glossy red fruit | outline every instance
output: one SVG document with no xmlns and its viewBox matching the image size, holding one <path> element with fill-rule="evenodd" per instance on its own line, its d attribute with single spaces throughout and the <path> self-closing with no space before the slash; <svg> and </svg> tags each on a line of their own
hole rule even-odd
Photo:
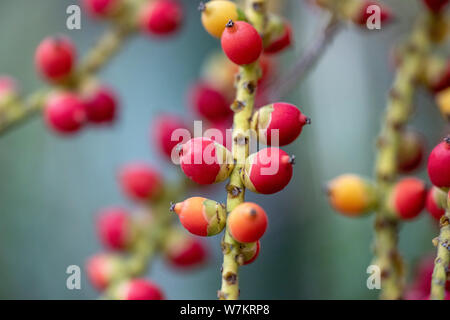
<svg viewBox="0 0 450 320">
<path fill-rule="evenodd" d="M 276 38 L 271 41 L 264 49 L 264 53 L 267 54 L 274 54 L 278 53 L 291 46 L 292 42 L 292 29 L 290 23 L 285 22 L 284 25 L 283 32 Z"/>
<path fill-rule="evenodd" d="M 450 187 L 450 136 L 448 136 L 439 144 L 433 149 L 428 159 L 428 171 L 429 177 L 433 185 L 440 187 Z"/>
<path fill-rule="evenodd" d="M 400 219 L 405 220 L 409 220 L 414 218 L 418 216 L 424 208 L 426 199 L 427 192 L 425 183 L 421 180 L 413 177 L 409 177 L 401 180 L 395 185 L 392 191 L 390 200 L 393 211 Z"/>
<path fill-rule="evenodd" d="M 135 163 L 124 166 L 120 171 L 119 178 L 122 189 L 125 194 L 132 199 L 138 201 L 145 201 L 152 200 L 158 197 L 162 191 L 163 183 L 162 178 L 158 171 L 152 167 L 142 163 Z"/>
<path fill-rule="evenodd" d="M 230 21 L 222 34 L 221 41 L 222 49 L 229 59 L 236 64 L 241 65 L 251 64 L 257 60 L 261 54 L 263 49 L 262 40 L 256 29 L 249 23 L 242 21 L 238 21 L 234 22 L 230 20 Z"/>
<path fill-rule="evenodd" d="M 182 144 L 186 142 L 190 139 L 191 135 L 190 131 L 184 122 L 180 117 L 173 115 L 166 114 L 158 117 L 152 123 L 150 132 L 151 140 L 154 141 L 157 147 L 161 153 L 170 159 L 177 159 L 179 152 L 176 148 L 178 144 Z"/>
<path fill-rule="evenodd" d="M 271 147 L 269 148 L 263 149 L 249 156 L 246 160 L 244 170 L 242 170 L 241 177 L 246 187 L 256 193 L 271 194 L 281 191 L 286 187 L 292 178 L 294 157 L 289 156 L 286 152 L 278 148 Z"/>
<path fill-rule="evenodd" d="M 418 133 L 414 131 L 410 130 L 404 130 L 401 135 L 398 156 L 398 170 L 402 173 L 410 173 L 419 168 L 423 162 L 425 151 L 425 145 L 424 138 Z"/>
<path fill-rule="evenodd" d="M 180 153 L 180 161 L 181 167 L 186 176 L 198 184 L 210 184 L 224 181 L 230 174 L 234 166 L 233 158 L 230 152 L 225 147 L 210 139 L 202 137 L 190 139 L 187 143 L 183 144 Z"/>
<path fill-rule="evenodd" d="M 135 236 L 130 214 L 126 210 L 119 208 L 108 208 L 100 212 L 97 222 L 97 231 L 100 239 L 104 246 L 113 250 L 123 250 L 128 248 L 133 241 Z"/>
<path fill-rule="evenodd" d="M 424 4 L 428 7 L 429 10 L 435 13 L 438 13 L 442 11 L 449 2 L 449 0 L 423 0 Z"/>
<path fill-rule="evenodd" d="M 126 280 L 118 285 L 115 291 L 115 295 L 117 299 L 122 300 L 165 300 L 164 295 L 160 288 L 156 284 L 151 281 L 144 279 L 132 279 L 130 280 Z"/>
<path fill-rule="evenodd" d="M 227 219 L 227 227 L 233 238 L 239 242 L 246 243 L 256 242 L 263 236 L 267 228 L 268 222 L 267 216 L 263 208 L 254 203 L 248 202 L 242 203 L 232 210 Z"/>
<path fill-rule="evenodd" d="M 178 30 L 182 22 L 183 16 L 183 10 L 179 2 L 174 0 L 157 0 L 155 1 L 150 1 L 142 11 L 140 22 L 142 30 L 147 33 L 157 35 L 168 35 L 173 33 Z"/>
<path fill-rule="evenodd" d="M 47 37 L 38 46 L 35 53 L 35 64 L 37 69 L 41 75 L 43 77 L 47 80 L 53 82 L 57 82 L 65 79 L 71 72 L 73 68 L 75 60 L 76 51 L 70 39 L 66 37 Z"/>
<path fill-rule="evenodd" d="M 245 248 L 241 250 L 241 252 L 244 256 L 244 261 L 243 265 L 247 265 L 252 263 L 258 258 L 260 251 L 260 242 L 258 239 L 258 241 L 252 244 L 250 244 L 244 247 Z"/>
<path fill-rule="evenodd" d="M 428 191 L 427 195 L 426 204 L 426 208 L 429 213 L 432 217 L 438 221 L 439 221 L 441 217 L 445 214 L 445 209 L 444 209 L 439 205 L 438 196 L 439 198 L 439 193 L 443 193 L 445 197 L 445 193 L 439 189 L 435 187 L 433 187 Z"/>
<path fill-rule="evenodd" d="M 393 19 L 393 15 L 391 11 L 387 6 L 383 5 L 379 2 L 375 1 L 370 1 L 364 0 L 361 4 L 359 11 L 358 11 L 353 19 L 354 22 L 364 27 L 366 27 L 367 21 L 373 14 L 374 12 L 368 9 L 370 6 L 375 5 L 379 6 L 381 10 L 380 15 L 380 20 L 381 24 L 388 22 Z"/>
<path fill-rule="evenodd" d="M 180 202 L 172 205 L 170 210 L 175 212 L 178 216 L 182 225 L 191 233 L 200 236 L 212 236 L 221 232 L 225 226 L 226 220 L 226 211 L 225 206 L 215 201 L 200 197 L 192 197 Z"/>
<path fill-rule="evenodd" d="M 92 15 L 96 17 L 105 17 L 111 15 L 116 10 L 117 10 L 119 5 L 122 0 L 83 0 L 83 4 L 85 9 Z"/>
<path fill-rule="evenodd" d="M 258 135 L 260 142 L 267 145 L 283 146 L 292 143 L 301 134 L 303 125 L 312 123 L 310 119 L 301 113 L 301 112 L 296 106 L 287 103 L 279 102 L 261 108 L 253 115 L 252 122 L 252 127 Z"/>
<path fill-rule="evenodd" d="M 118 105 L 117 102 L 117 98 L 114 92 L 110 89 L 106 87 L 98 87 L 88 94 L 88 95 L 85 99 L 85 108 L 87 120 L 92 123 L 99 124 L 109 124 L 113 122 L 116 118 L 117 109 Z"/>
<path fill-rule="evenodd" d="M 53 130 L 61 134 L 71 134 L 79 131 L 84 123 L 86 116 L 83 101 L 78 96 L 73 93 L 67 92 L 58 92 L 50 95 L 45 102 L 45 108 L 44 115 L 47 125 Z"/>
<path fill-rule="evenodd" d="M 119 271 L 120 267 L 118 258 L 112 254 L 101 253 L 90 257 L 86 264 L 86 270 L 88 278 L 93 286 L 99 290 L 104 290 L 113 280 Z"/>
<path fill-rule="evenodd" d="M 218 90 L 211 86 L 205 83 L 196 83 L 191 89 L 189 93 L 189 98 L 190 104 L 195 112 L 199 115 L 212 122 L 221 120 L 228 117 L 233 113 L 230 107 L 230 103 L 224 94 Z"/>
<path fill-rule="evenodd" d="M 178 232 L 175 235 L 171 235 L 167 241 L 167 243 L 165 246 L 165 254 L 167 259 L 172 266 L 183 269 L 195 267 L 205 263 L 207 256 L 207 251 L 205 245 L 198 238 L 184 235 Z"/>
</svg>

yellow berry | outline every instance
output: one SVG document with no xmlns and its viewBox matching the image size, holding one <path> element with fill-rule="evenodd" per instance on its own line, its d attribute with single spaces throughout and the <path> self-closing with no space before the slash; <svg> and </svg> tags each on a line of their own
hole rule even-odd
<svg viewBox="0 0 450 320">
<path fill-rule="evenodd" d="M 328 186 L 328 193 L 330 202 L 334 209 L 347 216 L 354 217 L 358 216 L 368 211 L 373 207 L 375 200 L 375 194 L 371 183 L 356 175 L 350 174 L 346 174 L 338 177 L 331 181 Z"/>
<path fill-rule="evenodd" d="M 449 88 L 442 91 L 436 96 L 436 100 L 442 115 L 448 119 L 450 119 L 450 88 Z"/>
<path fill-rule="evenodd" d="M 204 27 L 208 33 L 215 37 L 220 38 L 229 20 L 237 21 L 238 17 L 238 13 L 236 5 L 234 2 L 223 0 L 214 0 L 216 1 L 211 1 L 205 4 L 201 7 L 202 13 L 201 17 L 202 23 Z"/>
</svg>

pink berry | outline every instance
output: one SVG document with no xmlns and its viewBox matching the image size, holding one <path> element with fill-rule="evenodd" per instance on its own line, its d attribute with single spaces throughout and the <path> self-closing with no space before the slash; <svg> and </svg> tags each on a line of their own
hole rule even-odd
<svg viewBox="0 0 450 320">
<path fill-rule="evenodd" d="M 275 54 L 280 52 L 289 47 L 292 43 L 292 29 L 290 24 L 288 23 L 284 23 L 284 27 L 282 33 L 276 38 L 271 41 L 264 49 L 264 53 L 269 54 Z"/>
<path fill-rule="evenodd" d="M 292 166 L 294 158 L 289 156 L 286 152 L 278 148 L 271 147 L 269 148 L 263 149 L 249 156 L 246 160 L 244 170 L 242 170 L 241 177 L 246 187 L 247 188 L 254 192 L 264 194 L 272 194 L 280 191 L 286 187 L 292 178 L 293 170 Z"/>
<path fill-rule="evenodd" d="M 390 198 L 390 204 L 392 208 L 394 213 L 399 217 L 397 218 L 404 220 L 408 220 L 412 219 L 416 217 L 421 213 L 424 208 L 426 199 L 427 192 L 425 184 L 422 180 L 412 177 L 408 177 L 401 180 L 395 185 L 392 191 Z"/>
<path fill-rule="evenodd" d="M 92 123 L 98 124 L 105 123 L 111 123 L 115 121 L 117 110 L 117 99 L 114 92 L 111 89 L 104 87 L 97 88 L 86 97 L 85 102 L 85 108 L 87 120 Z"/>
<path fill-rule="evenodd" d="M 426 208 L 430 215 L 435 219 L 439 221 L 441 217 L 445 214 L 445 209 L 442 208 L 439 204 L 438 197 L 439 199 L 441 193 L 445 196 L 445 193 L 439 189 L 433 186 L 428 192 L 426 202 Z"/>
<path fill-rule="evenodd" d="M 301 111 L 295 106 L 291 104 L 279 102 L 261 108 L 253 115 L 252 122 L 252 127 L 258 135 L 260 142 L 267 145 L 274 145 L 283 146 L 291 143 L 301 134 L 303 125 L 312 123 L 310 119 L 301 113 Z M 275 138 L 278 134 L 278 139 Z M 273 137 L 276 140 L 272 141 Z"/>
<path fill-rule="evenodd" d="M 113 255 L 104 253 L 101 253 L 91 257 L 87 262 L 86 269 L 87 275 L 91 283 L 96 289 L 101 290 L 105 289 L 113 280 L 119 271 L 119 261 L 117 257 Z"/>
<path fill-rule="evenodd" d="M 102 243 L 108 248 L 114 250 L 123 250 L 129 247 L 133 240 L 134 235 L 132 222 L 130 214 L 126 210 L 119 208 L 109 208 L 100 212 L 97 222 L 97 230 Z"/>
<path fill-rule="evenodd" d="M 182 170 L 190 179 L 199 184 L 210 184 L 223 181 L 229 176 L 234 166 L 234 162 L 231 153 L 225 147 L 210 139 L 202 137 L 194 138 L 183 144 L 180 153 L 180 161 Z"/>
<path fill-rule="evenodd" d="M 136 201 L 145 201 L 152 200 L 159 196 L 162 190 L 163 182 L 159 172 L 150 166 L 140 163 L 133 163 L 125 166 L 120 170 L 119 177 L 120 183 L 123 191 L 127 196 Z"/>
<path fill-rule="evenodd" d="M 156 284 L 151 281 L 143 279 L 134 279 L 130 280 L 127 280 L 119 284 L 116 290 L 115 294 L 119 300 L 164 300 L 164 296 L 160 288 Z"/>
<path fill-rule="evenodd" d="M 429 177 L 433 185 L 446 188 L 450 187 L 450 136 L 448 136 L 439 144 L 433 149 L 428 159 L 428 171 Z"/>
<path fill-rule="evenodd" d="M 195 237 L 187 236 L 184 234 L 178 232 L 170 237 L 169 238 L 165 247 L 165 251 L 166 257 L 170 264 L 175 267 L 182 269 L 190 268 L 201 265 L 206 261 L 207 255 L 207 251 L 205 246 L 202 241 Z"/>
<path fill-rule="evenodd" d="M 367 21 L 371 16 L 374 13 L 369 10 L 369 13 L 368 11 L 368 7 L 375 5 L 379 6 L 381 9 L 380 17 L 380 21 L 382 24 L 388 22 L 393 19 L 393 15 L 390 9 L 390 8 L 387 7 L 376 1 L 372 1 L 364 0 L 361 4 L 360 9 L 357 13 L 353 20 L 356 24 L 358 24 L 363 27 L 366 27 Z"/>
<path fill-rule="evenodd" d="M 428 7 L 429 10 L 435 13 L 438 13 L 442 11 L 449 2 L 449 0 L 423 0 L 424 4 Z"/>
<path fill-rule="evenodd" d="M 57 92 L 49 96 L 46 101 L 44 114 L 46 122 L 51 129 L 61 134 L 71 134 L 80 130 L 85 120 L 86 115 L 83 101 L 75 94 L 68 92 Z"/>
<path fill-rule="evenodd" d="M 257 60 L 261 54 L 263 49 L 262 40 L 256 29 L 249 23 L 242 21 L 238 21 L 234 22 L 230 20 L 230 21 L 222 34 L 221 41 L 222 49 L 229 59 L 236 64 L 241 65 L 251 64 Z"/>
<path fill-rule="evenodd" d="M 190 131 L 184 122 L 180 117 L 172 115 L 163 115 L 156 118 L 153 122 L 151 126 L 150 134 L 152 142 L 154 141 L 158 148 L 161 153 L 170 159 L 174 157 L 177 157 L 179 152 L 176 150 L 177 144 L 188 142 L 184 140 L 190 138 Z"/>
<path fill-rule="evenodd" d="M 179 2 L 172 0 L 157 0 L 155 1 L 150 1 L 147 6 L 143 9 L 140 22 L 143 31 L 150 34 L 161 35 L 167 35 L 173 33 L 179 29 L 183 18 L 183 11 Z"/>
<path fill-rule="evenodd" d="M 212 87 L 205 83 L 199 83 L 192 87 L 189 96 L 190 103 L 195 112 L 199 115 L 210 121 L 218 121 L 228 117 L 233 113 L 230 107 L 230 104 L 225 95 L 216 89 Z"/>
<path fill-rule="evenodd" d="M 75 48 L 69 38 L 65 37 L 46 37 L 39 45 L 36 50 L 35 57 L 35 64 L 40 74 L 47 80 L 53 82 L 57 82 L 62 80 L 70 74 L 73 68 L 76 53 Z"/>
<path fill-rule="evenodd" d="M 105 17 L 111 15 L 117 9 L 119 5 L 122 0 L 83 0 L 83 4 L 86 9 L 89 13 L 95 17 Z"/>
</svg>

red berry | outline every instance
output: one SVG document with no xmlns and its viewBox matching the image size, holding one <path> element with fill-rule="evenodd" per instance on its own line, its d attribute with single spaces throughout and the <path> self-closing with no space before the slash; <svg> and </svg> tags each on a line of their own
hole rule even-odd
<svg viewBox="0 0 450 320">
<path fill-rule="evenodd" d="M 116 10 L 117 10 L 121 0 L 83 0 L 83 4 L 87 11 L 92 15 L 96 17 L 105 17 L 111 15 Z"/>
<path fill-rule="evenodd" d="M 238 21 L 234 22 L 230 20 L 230 21 L 222 34 L 221 41 L 222 49 L 229 59 L 236 64 L 241 65 L 251 64 L 257 60 L 261 54 L 263 48 L 262 45 L 262 40 L 256 29 L 250 24 L 243 21 Z"/>
<path fill-rule="evenodd" d="M 162 115 L 155 119 L 152 124 L 150 132 L 151 137 L 155 142 L 157 146 L 161 153 L 170 159 L 174 159 L 178 157 L 179 151 L 176 150 L 176 146 L 181 143 L 186 143 L 185 139 L 189 139 L 191 135 L 189 130 L 182 119 L 176 116 L 170 115 Z"/>
<path fill-rule="evenodd" d="M 165 248 L 166 256 L 171 265 L 175 267 L 182 268 L 191 268 L 202 264 L 206 261 L 207 255 L 207 251 L 205 245 L 197 238 L 192 237 L 184 235 L 179 232 L 174 232 L 169 238 L 166 243 Z"/>
<path fill-rule="evenodd" d="M 180 159 L 181 167 L 186 176 L 198 184 L 210 184 L 223 181 L 229 176 L 234 166 L 233 158 L 230 152 L 225 147 L 210 139 L 202 137 L 194 138 L 182 145 L 182 149 L 180 152 Z"/>
<path fill-rule="evenodd" d="M 432 151 L 428 159 L 428 173 L 432 184 L 438 187 L 443 187 L 447 188 L 450 187 L 450 136 L 446 138 L 445 137 L 444 141 L 437 145 Z"/>
<path fill-rule="evenodd" d="M 284 27 L 282 33 L 276 38 L 271 41 L 270 42 L 264 49 L 264 53 L 269 54 L 275 54 L 280 52 L 287 48 L 291 45 L 292 41 L 292 29 L 290 24 L 288 23 L 284 23 Z"/>
<path fill-rule="evenodd" d="M 444 8 L 449 2 L 449 0 L 423 0 L 424 4 L 428 7 L 428 9 L 434 12 L 434 13 L 438 13 L 442 11 Z"/>
<path fill-rule="evenodd" d="M 99 236 L 103 244 L 108 248 L 114 250 L 122 250 L 128 248 L 133 241 L 134 235 L 133 227 L 130 214 L 122 208 L 110 208 L 100 212 L 97 222 L 97 228 Z"/>
<path fill-rule="evenodd" d="M 241 252 L 244 256 L 244 265 L 247 265 L 252 263 L 256 260 L 259 255 L 260 251 L 260 241 L 258 240 L 257 242 L 250 244 L 244 247 L 245 248 L 241 250 Z"/>
<path fill-rule="evenodd" d="M 85 116 L 84 104 L 78 96 L 69 92 L 58 92 L 50 95 L 46 100 L 44 113 L 45 119 L 50 128 L 61 134 L 69 134 L 74 133 L 80 130 L 85 120 L 86 114 Z"/>
<path fill-rule="evenodd" d="M 85 100 L 85 104 L 86 116 L 88 121 L 96 124 L 105 123 L 110 123 L 114 122 L 116 116 L 117 108 L 117 99 L 114 92 L 111 89 L 104 87 L 97 88 L 87 96 Z"/>
<path fill-rule="evenodd" d="M 138 201 L 145 201 L 152 200 L 159 196 L 162 190 L 163 181 L 159 173 L 153 168 L 145 164 L 137 163 L 125 165 L 120 171 L 119 178 L 122 189 L 125 194 L 132 199 Z"/>
<path fill-rule="evenodd" d="M 142 30 L 150 34 L 161 35 L 168 35 L 178 30 L 181 24 L 183 16 L 183 11 L 179 2 L 172 0 L 157 0 L 155 1 L 150 1 L 147 6 L 143 9 L 140 22 Z"/>
<path fill-rule="evenodd" d="M 301 112 L 295 105 L 279 102 L 263 107 L 254 114 L 252 120 L 252 127 L 258 135 L 260 142 L 267 145 L 283 146 L 291 143 L 301 134 L 303 125 L 312 123 L 310 119 L 301 113 Z M 276 140 L 272 141 L 273 137 Z"/>
<path fill-rule="evenodd" d="M 48 37 L 43 40 L 36 49 L 35 58 L 35 63 L 38 70 L 43 77 L 49 81 L 54 82 L 60 81 L 67 77 L 71 72 L 73 68 L 76 52 L 71 40 L 65 37 Z"/>
<path fill-rule="evenodd" d="M 217 202 L 201 197 L 191 197 L 182 202 L 172 205 L 171 210 L 175 212 L 179 216 L 180 222 L 190 233 L 200 236 L 212 236 L 221 232 L 225 226 L 226 220 L 226 211 L 225 206 Z"/>
<path fill-rule="evenodd" d="M 160 288 L 154 283 L 148 280 L 142 279 L 134 279 L 130 280 L 126 280 L 118 285 L 115 292 L 115 296 L 120 300 L 164 300 L 164 296 Z"/>
<path fill-rule="evenodd" d="M 444 197 L 446 196 L 444 192 L 437 188 L 433 186 L 428 192 L 426 202 L 426 208 L 427 210 L 433 218 L 439 221 L 441 217 L 445 214 L 445 209 L 442 208 L 439 203 L 438 199 L 441 195 L 440 196 L 441 193 Z"/>
<path fill-rule="evenodd" d="M 250 202 L 246 202 L 240 204 L 232 210 L 227 219 L 227 227 L 233 238 L 239 242 L 246 243 L 256 242 L 263 236 L 267 228 L 267 216 L 263 208 L 256 204 Z"/>
<path fill-rule="evenodd" d="M 427 194 L 425 183 L 421 180 L 413 177 L 409 177 L 401 180 L 395 185 L 393 189 L 391 194 L 390 203 L 395 213 L 400 219 L 405 220 L 409 220 L 414 218 L 418 216 L 424 208 Z"/>
<path fill-rule="evenodd" d="M 368 18 L 372 16 L 373 12 L 369 10 L 369 12 L 368 13 L 368 8 L 373 5 L 379 6 L 381 10 L 380 15 L 380 22 L 382 23 L 390 21 L 393 17 L 391 10 L 387 7 L 378 2 L 374 1 L 370 1 L 365 0 L 361 4 L 360 8 L 353 20 L 356 23 L 364 27 L 366 26 Z"/>
<path fill-rule="evenodd" d="M 400 140 L 399 150 L 398 155 L 398 170 L 402 173 L 410 173 L 415 170 L 419 168 L 423 161 L 424 156 L 425 152 L 425 147 L 424 138 L 418 133 L 411 130 L 407 130 L 402 132 Z"/>
<path fill-rule="evenodd" d="M 292 178 L 293 170 L 292 164 L 294 159 L 281 149 L 271 147 L 269 148 L 263 149 L 249 156 L 246 160 L 244 169 L 241 177 L 246 187 L 256 193 L 268 194 L 272 194 L 280 191 L 286 187 Z"/>
<path fill-rule="evenodd" d="M 216 89 L 204 83 L 199 83 L 192 87 L 189 96 L 190 103 L 195 112 L 199 115 L 210 121 L 218 121 L 228 117 L 233 113 L 230 107 L 230 104 L 225 95 Z"/>
<path fill-rule="evenodd" d="M 96 289 L 101 290 L 105 289 L 114 279 L 114 278 L 118 273 L 120 268 L 119 261 L 117 257 L 110 254 L 102 253 L 91 257 L 87 262 L 86 267 L 87 276 L 92 284 Z"/>
</svg>

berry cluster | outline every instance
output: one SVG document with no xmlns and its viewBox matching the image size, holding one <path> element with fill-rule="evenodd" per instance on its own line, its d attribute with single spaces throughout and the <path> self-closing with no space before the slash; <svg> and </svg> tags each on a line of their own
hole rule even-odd
<svg viewBox="0 0 450 320">
<path fill-rule="evenodd" d="M 265 15 L 265 9 L 257 10 L 253 6 L 244 13 L 234 2 L 217 0 L 199 4 L 202 23 L 208 33 L 220 39 L 223 54 L 212 54 L 203 68 L 202 79 L 196 82 L 189 91 L 189 104 L 196 114 L 207 121 L 207 129 L 217 129 L 211 135 L 208 130 L 202 135 L 180 142 L 181 138 L 168 140 L 174 131 L 185 126 L 173 116 L 167 116 L 155 127 L 157 135 L 165 137 L 166 141 L 161 146 L 167 156 L 176 159 L 186 177 L 198 184 L 207 185 L 227 181 L 228 200 L 226 205 L 216 201 L 197 196 L 172 204 L 171 210 L 176 213 L 182 225 L 191 233 L 198 236 L 214 236 L 226 230 L 223 242 L 225 260 L 223 267 L 223 285 L 218 297 L 225 299 L 234 299 L 238 298 L 237 271 L 238 265 L 246 265 L 255 261 L 260 251 L 260 241 L 268 226 L 268 215 L 258 204 L 244 201 L 244 189 L 263 194 L 274 194 L 287 186 L 293 174 L 294 157 L 279 148 L 295 141 L 301 133 L 304 125 L 311 122 L 296 106 L 286 103 L 264 103 L 264 91 L 258 91 L 258 86 L 272 77 L 274 62 L 270 55 L 281 52 L 291 44 L 291 29 L 289 23 L 278 17 L 270 15 L 267 24 L 258 30 L 251 17 L 255 15 Z M 249 154 L 252 141 L 269 146 Z M 254 104 L 265 105 L 254 112 Z M 227 130 L 232 125 L 234 130 Z"/>
<path fill-rule="evenodd" d="M 376 211 L 375 232 L 376 236 L 375 247 L 376 261 L 385 277 L 381 297 L 387 299 L 400 299 L 403 294 L 403 263 L 397 248 L 397 230 L 399 222 L 414 219 L 426 208 L 433 218 L 441 221 L 441 236 L 435 241 L 438 248 L 438 255 L 432 281 L 428 279 L 431 285 L 431 299 L 444 299 L 444 286 L 450 259 L 447 248 L 450 238 L 450 233 L 446 211 L 448 207 L 448 190 L 450 186 L 450 137 L 435 147 L 428 158 L 428 173 L 433 186 L 428 189 L 424 181 L 412 176 L 398 178 L 399 174 L 410 174 L 420 168 L 426 153 L 424 138 L 416 132 L 405 127 L 411 117 L 413 94 L 418 84 L 425 84 L 433 93 L 437 93 L 444 114 L 450 100 L 446 92 L 450 86 L 450 74 L 446 63 L 439 62 L 432 53 L 432 46 L 441 43 L 446 34 L 437 36 L 436 31 L 441 25 L 444 15 L 444 8 L 448 1 L 424 1 L 428 9 L 420 19 L 409 40 L 395 51 L 395 64 L 397 75 L 388 102 L 386 118 L 377 145 L 379 151 L 376 166 L 376 181 L 353 175 L 343 175 L 329 182 L 327 190 L 330 202 L 334 209 L 349 217 L 358 217 L 372 211 Z M 427 292 L 423 297 L 430 296 L 429 287 Z"/>
<path fill-rule="evenodd" d="M 178 227 L 167 213 L 165 205 L 170 197 L 183 192 L 168 185 L 156 169 L 143 163 L 132 163 L 123 167 L 118 174 L 118 180 L 124 194 L 139 205 L 139 209 L 132 213 L 122 207 L 111 207 L 103 210 L 98 214 L 97 223 L 97 232 L 101 242 L 108 251 L 94 255 L 88 260 L 86 268 L 92 284 L 108 298 L 133 300 L 138 299 L 157 300 L 165 298 L 157 285 L 150 281 L 137 278 L 144 275 L 152 258 L 160 252 L 169 265 L 177 269 L 190 269 L 205 263 L 207 256 L 207 251 L 203 243 L 196 238 L 188 235 Z M 164 145 L 165 139 L 164 135 L 160 135 L 160 145 Z M 163 123 L 158 128 L 164 128 Z M 161 121 L 168 120 L 164 117 Z M 163 148 L 162 153 L 166 156 Z"/>
<path fill-rule="evenodd" d="M 70 39 L 64 36 L 46 37 L 37 47 L 34 59 L 37 71 L 40 75 L 52 87 L 44 92 L 38 92 L 27 98 L 22 99 L 15 88 L 7 85 L 6 77 L 1 77 L 0 94 L 2 96 L 8 93 L 8 97 L 0 100 L 1 111 L 4 116 L 0 126 L 0 130 L 6 129 L 21 120 L 42 110 L 46 123 L 50 129 L 61 135 L 72 135 L 88 124 L 95 125 L 113 123 L 117 117 L 118 109 L 118 102 L 117 95 L 113 89 L 100 83 L 93 75 L 121 48 L 121 44 L 128 35 L 141 29 L 143 33 L 154 35 L 159 37 L 171 35 L 179 29 L 183 18 L 183 11 L 178 0 L 156 0 L 138 2 L 127 0 L 83 0 L 83 6 L 90 15 L 96 18 L 107 20 L 112 24 L 111 28 L 97 44 L 77 66 L 77 49 Z"/>
</svg>

